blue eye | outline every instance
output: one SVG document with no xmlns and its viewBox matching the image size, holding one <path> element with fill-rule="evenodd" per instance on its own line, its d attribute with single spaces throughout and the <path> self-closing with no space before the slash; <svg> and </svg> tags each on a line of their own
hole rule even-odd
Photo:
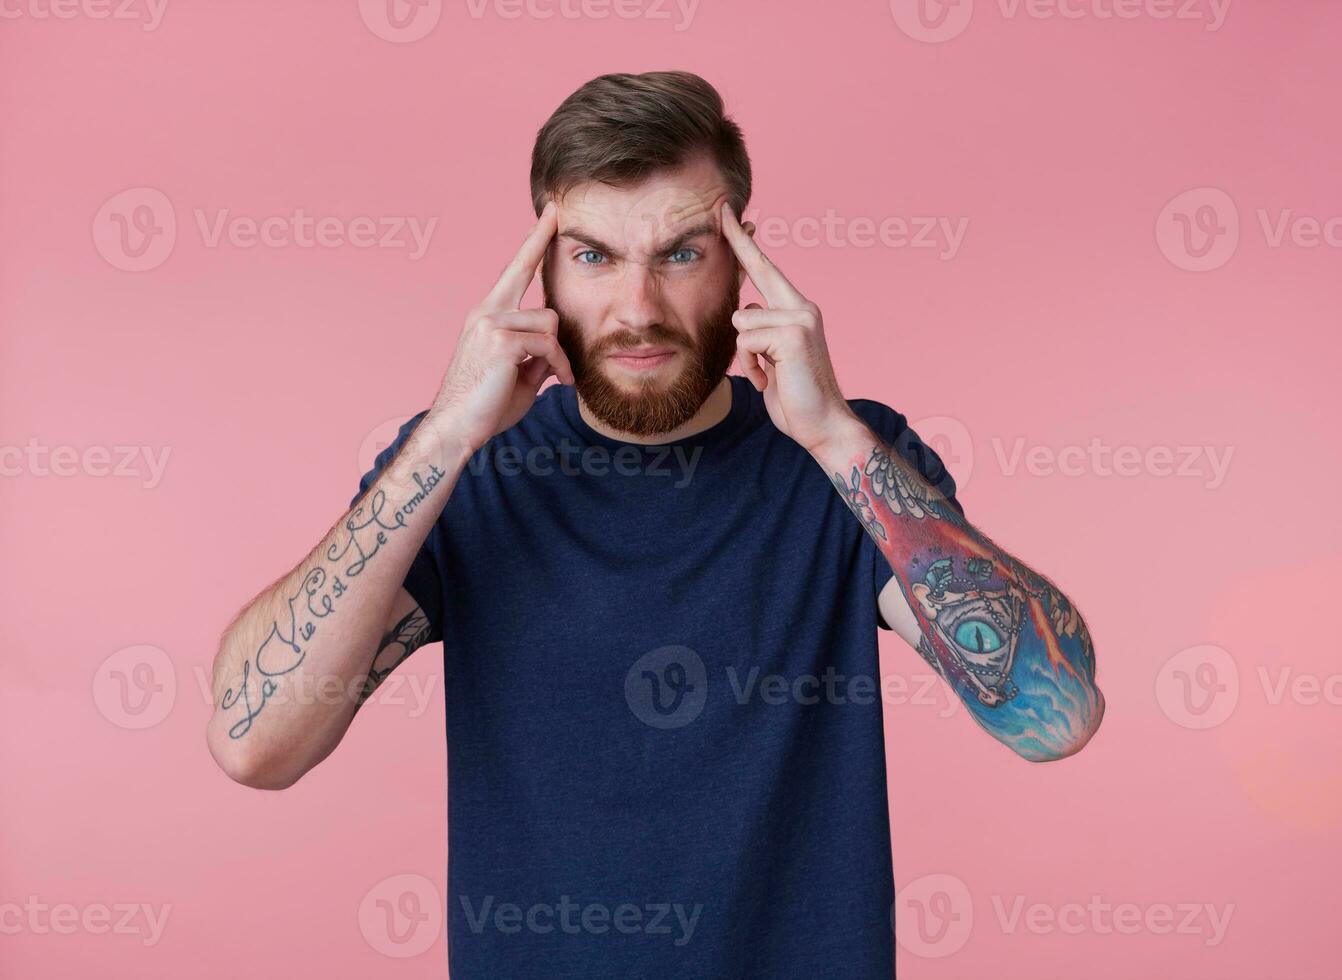
<svg viewBox="0 0 1342 980">
<path fill-rule="evenodd" d="M 684 264 L 698 257 L 697 250 L 690 248 L 683 248 L 675 251 L 667 259 L 674 264 Z M 679 260 L 675 256 L 685 256 Z"/>
<path fill-rule="evenodd" d="M 956 643 L 966 650 L 981 653 L 991 653 L 1001 648 L 1003 644 L 1003 637 L 994 627 L 982 620 L 970 618 L 956 626 L 953 636 Z"/>
<path fill-rule="evenodd" d="M 580 264 L 600 264 L 600 260 L 604 260 L 604 256 L 596 250 L 589 249 L 578 253 L 577 257 Z M 586 256 L 594 256 L 595 260 L 588 261 L 583 258 Z"/>
</svg>

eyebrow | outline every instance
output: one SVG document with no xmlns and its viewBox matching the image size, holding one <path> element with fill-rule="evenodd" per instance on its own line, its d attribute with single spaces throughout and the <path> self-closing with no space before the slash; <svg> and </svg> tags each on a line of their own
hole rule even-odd
<svg viewBox="0 0 1342 980">
<path fill-rule="evenodd" d="M 673 253 L 695 238 L 716 233 L 716 226 L 710 221 L 705 221 L 680 233 L 667 244 L 658 250 L 658 255 L 664 255 Z M 620 252 L 578 226 L 574 226 L 558 233 L 560 237 L 566 238 L 579 242 L 588 247 L 614 257 L 622 257 Z"/>
</svg>

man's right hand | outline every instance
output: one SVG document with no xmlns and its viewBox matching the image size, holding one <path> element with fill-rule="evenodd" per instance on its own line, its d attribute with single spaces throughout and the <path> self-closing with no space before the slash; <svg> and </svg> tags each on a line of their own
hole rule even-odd
<svg viewBox="0 0 1342 980">
<path fill-rule="evenodd" d="M 557 208 L 549 202 L 519 250 L 486 298 L 470 311 L 438 395 L 424 422 L 431 425 L 446 445 L 457 444 L 469 455 L 481 447 L 493 436 L 517 423 L 532 405 L 542 383 L 552 375 L 568 385 L 574 383 L 571 366 L 558 341 L 558 313 L 548 308 L 520 310 L 521 301 L 557 229 Z"/>
<path fill-rule="evenodd" d="M 292 784 L 335 749 L 360 704 L 383 677 L 430 635 L 429 619 L 402 584 L 471 454 L 492 436 L 518 422 L 534 401 L 540 385 L 550 374 L 572 384 L 572 370 L 558 342 L 558 316 L 552 309 L 519 310 L 524 294 L 557 230 L 555 208 L 549 205 L 489 295 L 469 315 L 437 398 L 411 437 L 305 559 L 245 607 L 222 636 L 211 679 L 215 706 L 207 730 L 207 743 L 216 761 L 235 780 L 257 788 L 280 789 Z M 333 685 L 347 697 L 311 697 Z"/>
</svg>

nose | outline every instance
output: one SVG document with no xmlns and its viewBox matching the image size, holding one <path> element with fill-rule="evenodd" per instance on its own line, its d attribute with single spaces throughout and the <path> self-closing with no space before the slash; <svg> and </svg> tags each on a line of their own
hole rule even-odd
<svg viewBox="0 0 1342 980">
<path fill-rule="evenodd" d="M 655 275 L 645 263 L 628 262 L 622 271 L 614 311 L 615 317 L 620 324 L 629 330 L 644 330 L 661 321 L 663 314 L 659 284 Z"/>
</svg>

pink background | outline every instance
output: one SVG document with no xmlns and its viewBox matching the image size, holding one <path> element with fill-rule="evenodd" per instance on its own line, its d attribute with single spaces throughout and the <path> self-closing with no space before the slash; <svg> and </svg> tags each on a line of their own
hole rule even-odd
<svg viewBox="0 0 1342 980">
<path fill-rule="evenodd" d="M 1068 18 L 1004 0 L 919 12 L 908 3 L 700 2 L 687 23 L 678 8 L 571 6 L 426 5 L 413 43 L 380 19 L 381 2 L 169 2 L 159 23 L 139 0 L 124 21 L 75 4 L 70 18 L 44 18 L 50 0 L 10 0 L 0 21 L 0 534 L 0 650 L 0 976 L 9 977 L 444 976 L 445 800 L 439 647 L 402 668 L 415 682 L 359 716 L 338 753 L 289 791 L 270 795 L 231 784 L 206 754 L 204 684 L 218 635 L 239 605 L 298 559 L 339 514 L 390 423 L 428 403 L 466 310 L 492 282 L 528 227 L 527 160 L 534 132 L 564 94 L 603 71 L 687 67 L 717 84 L 746 132 L 758 176 L 752 216 L 783 228 L 770 253 L 822 310 L 844 391 L 892 403 L 948 456 L 972 520 L 1062 584 L 1088 616 L 1109 713 L 1096 740 L 1073 760 L 1031 767 L 988 738 L 937 688 L 919 698 L 928 671 L 892 633 L 881 637 L 892 690 L 887 719 L 902 977 L 1319 978 L 1342 976 L 1335 916 L 1342 800 L 1337 417 L 1342 224 L 1313 248 L 1308 221 L 1276 239 L 1277 221 L 1342 217 L 1342 139 L 1337 126 L 1342 8 L 1331 2 L 1233 3 L 1219 24 L 1206 0 L 1180 20 L 1158 0 L 1113 10 L 1113 0 L 1071 0 Z M 300 208 L 313 217 L 438 219 L 428 249 L 209 245 L 195 215 L 287 216 Z M 968 221 L 958 251 L 873 243 L 861 224 L 903 217 Z M 98 446 L 170 453 L 157 481 L 141 451 L 134 476 L 103 475 Z M 165 229 L 138 260 L 120 248 L 118 214 Z M 812 248 L 806 221 L 831 213 L 849 229 Z M 120 906 L 144 904 L 168 920 L 152 937 L 141 913 L 119 930 Z M 1091 444 L 1137 457 L 1123 473 L 1080 453 Z M 420 916 L 389 927 L 376 902 L 386 897 Z M 1119 930 L 1092 902 L 1135 908 Z"/>
</svg>

